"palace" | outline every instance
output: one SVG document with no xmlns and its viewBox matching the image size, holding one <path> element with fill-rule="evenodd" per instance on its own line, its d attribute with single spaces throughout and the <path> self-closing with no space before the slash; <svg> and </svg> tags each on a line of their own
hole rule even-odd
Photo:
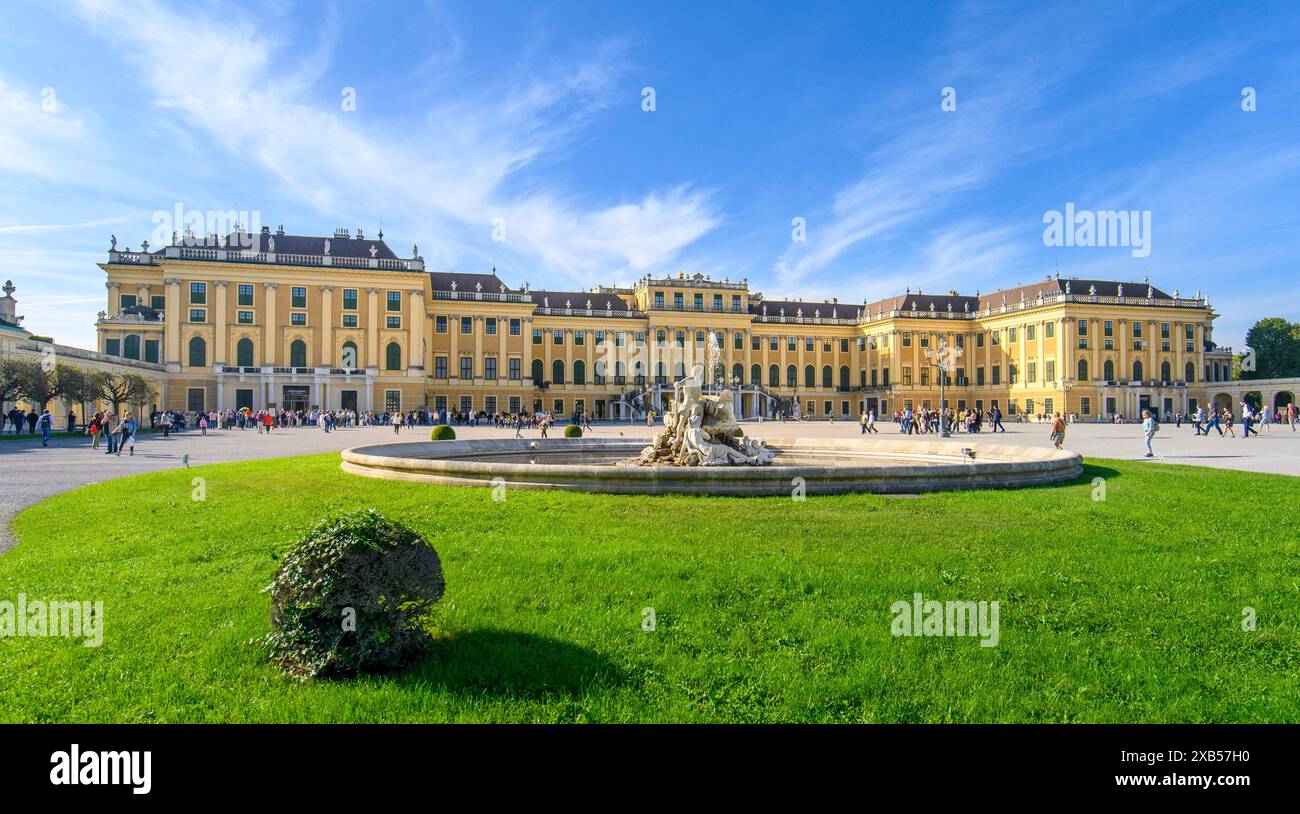
<svg viewBox="0 0 1300 814">
<path fill-rule="evenodd" d="M 427 408 L 496 411 L 553 411 L 561 417 L 585 412 L 594 418 L 631 418 L 665 407 L 674 383 L 697 363 L 705 365 L 712 392 L 728 389 L 738 418 L 787 414 L 819 419 L 856 417 L 862 409 L 876 409 L 882 418 L 901 408 L 940 406 L 939 349 L 959 350 L 943 383 L 943 399 L 956 409 L 1000 407 L 1006 415 L 1067 412 L 1092 421 L 1099 413 L 1135 416 L 1148 405 L 1167 413 L 1208 403 L 1231 376 L 1232 352 L 1212 342 L 1214 313 L 1206 297 L 1171 294 L 1147 283 L 1051 278 L 983 294 L 913 290 L 873 302 L 769 300 L 742 281 L 713 280 L 700 274 L 640 279 L 633 286 L 561 291 L 512 287 L 495 274 L 430 272 L 414 246 L 409 257 L 399 257 L 382 238 L 338 229 L 332 237 L 299 236 L 263 227 L 259 232 L 181 239 L 155 250 L 110 251 L 106 262 L 107 308 L 97 320 L 98 352 L 160 372 L 160 405 L 170 409 L 309 408 L 403 411 Z"/>
</svg>

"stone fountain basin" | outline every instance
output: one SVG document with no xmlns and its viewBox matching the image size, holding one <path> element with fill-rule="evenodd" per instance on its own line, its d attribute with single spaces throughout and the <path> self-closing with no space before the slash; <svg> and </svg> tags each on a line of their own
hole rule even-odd
<svg viewBox="0 0 1300 814">
<path fill-rule="evenodd" d="M 343 451 L 341 469 L 354 475 L 437 484 L 568 490 L 620 494 L 694 494 L 740 496 L 792 495 L 801 477 L 804 494 L 880 493 L 918 493 L 962 489 L 1018 488 L 1069 481 L 1082 475 L 1082 457 L 1077 453 L 1047 448 L 950 440 L 762 438 L 777 454 L 772 466 L 648 467 L 618 463 L 637 456 L 650 441 L 644 439 L 558 438 L 553 439 L 508 439 L 391 443 L 360 446 Z M 962 455 L 962 448 L 975 451 L 972 459 Z"/>
</svg>

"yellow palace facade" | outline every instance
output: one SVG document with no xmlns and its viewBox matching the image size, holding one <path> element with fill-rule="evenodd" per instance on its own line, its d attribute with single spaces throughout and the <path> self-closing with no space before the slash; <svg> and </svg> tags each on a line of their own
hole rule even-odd
<svg viewBox="0 0 1300 814">
<path fill-rule="evenodd" d="M 676 381 L 696 364 L 704 365 L 711 389 L 731 391 L 736 415 L 847 419 L 868 408 L 886 416 L 901 408 L 938 408 L 941 389 L 934 353 L 942 347 L 957 348 L 941 396 L 953 408 L 1001 409 L 1007 415 L 1064 411 L 1092 421 L 1099 413 L 1135 416 L 1147 405 L 1168 413 L 1208 403 L 1214 382 L 1231 379 L 1231 350 L 1212 343 L 1214 313 L 1205 297 L 1169 294 L 1146 283 L 1054 278 L 984 294 L 908 292 L 876 302 L 768 300 L 743 281 L 715 280 L 699 275 L 641 279 L 629 287 L 560 291 L 512 287 L 495 275 L 427 271 L 417 247 L 401 258 L 382 238 L 339 230 L 331 237 L 292 235 L 264 228 L 134 251 L 112 249 L 101 267 L 107 275 L 107 307 L 97 322 L 99 352 L 164 368 L 160 405 L 170 409 L 289 409 L 551 411 L 562 417 L 633 418 L 664 407 Z"/>
</svg>

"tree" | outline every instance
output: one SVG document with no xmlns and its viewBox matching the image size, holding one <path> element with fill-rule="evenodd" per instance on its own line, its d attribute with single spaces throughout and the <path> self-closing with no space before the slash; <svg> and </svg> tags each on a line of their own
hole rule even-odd
<svg viewBox="0 0 1300 814">
<path fill-rule="evenodd" d="M 1246 334 L 1246 345 L 1254 351 L 1254 370 L 1242 369 L 1239 376 L 1243 379 L 1287 378 L 1300 376 L 1300 323 L 1292 323 L 1282 317 L 1272 317 L 1259 320 Z"/>
<path fill-rule="evenodd" d="M 98 398 L 102 389 L 97 377 L 97 372 L 70 365 L 60 364 L 56 368 L 56 372 L 60 393 L 69 404 L 77 403 L 79 410 L 78 414 L 84 423 L 86 415 L 85 405 L 87 401 L 92 401 Z"/>
<path fill-rule="evenodd" d="M 99 380 L 100 388 L 99 395 L 111 404 L 115 414 L 120 414 L 122 403 L 140 405 L 147 400 L 153 400 L 155 390 L 149 380 L 137 373 L 115 374 L 105 372 Z"/>
<path fill-rule="evenodd" d="M 42 362 L 27 360 L 13 360 L 17 367 L 17 395 L 42 411 L 50 401 L 59 395 L 59 390 L 55 367 Z"/>
<path fill-rule="evenodd" d="M 19 397 L 21 373 L 20 359 L 10 357 L 0 358 L 0 405 L 15 400 Z"/>
</svg>

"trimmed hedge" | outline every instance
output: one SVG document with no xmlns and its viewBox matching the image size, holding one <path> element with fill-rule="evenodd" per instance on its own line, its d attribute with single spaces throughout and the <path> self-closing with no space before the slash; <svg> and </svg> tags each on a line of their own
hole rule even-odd
<svg viewBox="0 0 1300 814">
<path fill-rule="evenodd" d="M 569 438 L 578 438 L 582 436 L 582 431 L 581 427 L 575 424 L 566 425 L 564 432 L 564 437 Z"/>
<path fill-rule="evenodd" d="M 354 676 L 361 673 L 407 667 L 424 654 L 433 639 L 428 629 L 433 607 L 444 594 L 445 584 L 438 553 L 419 533 L 387 518 L 370 508 L 323 521 L 313 528 L 285 557 L 271 585 L 271 631 L 266 640 L 271 661 L 285 672 L 301 679 Z"/>
<path fill-rule="evenodd" d="M 453 440 L 457 437 L 451 426 L 443 424 L 434 427 L 431 433 L 431 441 L 449 440 Z"/>
</svg>

